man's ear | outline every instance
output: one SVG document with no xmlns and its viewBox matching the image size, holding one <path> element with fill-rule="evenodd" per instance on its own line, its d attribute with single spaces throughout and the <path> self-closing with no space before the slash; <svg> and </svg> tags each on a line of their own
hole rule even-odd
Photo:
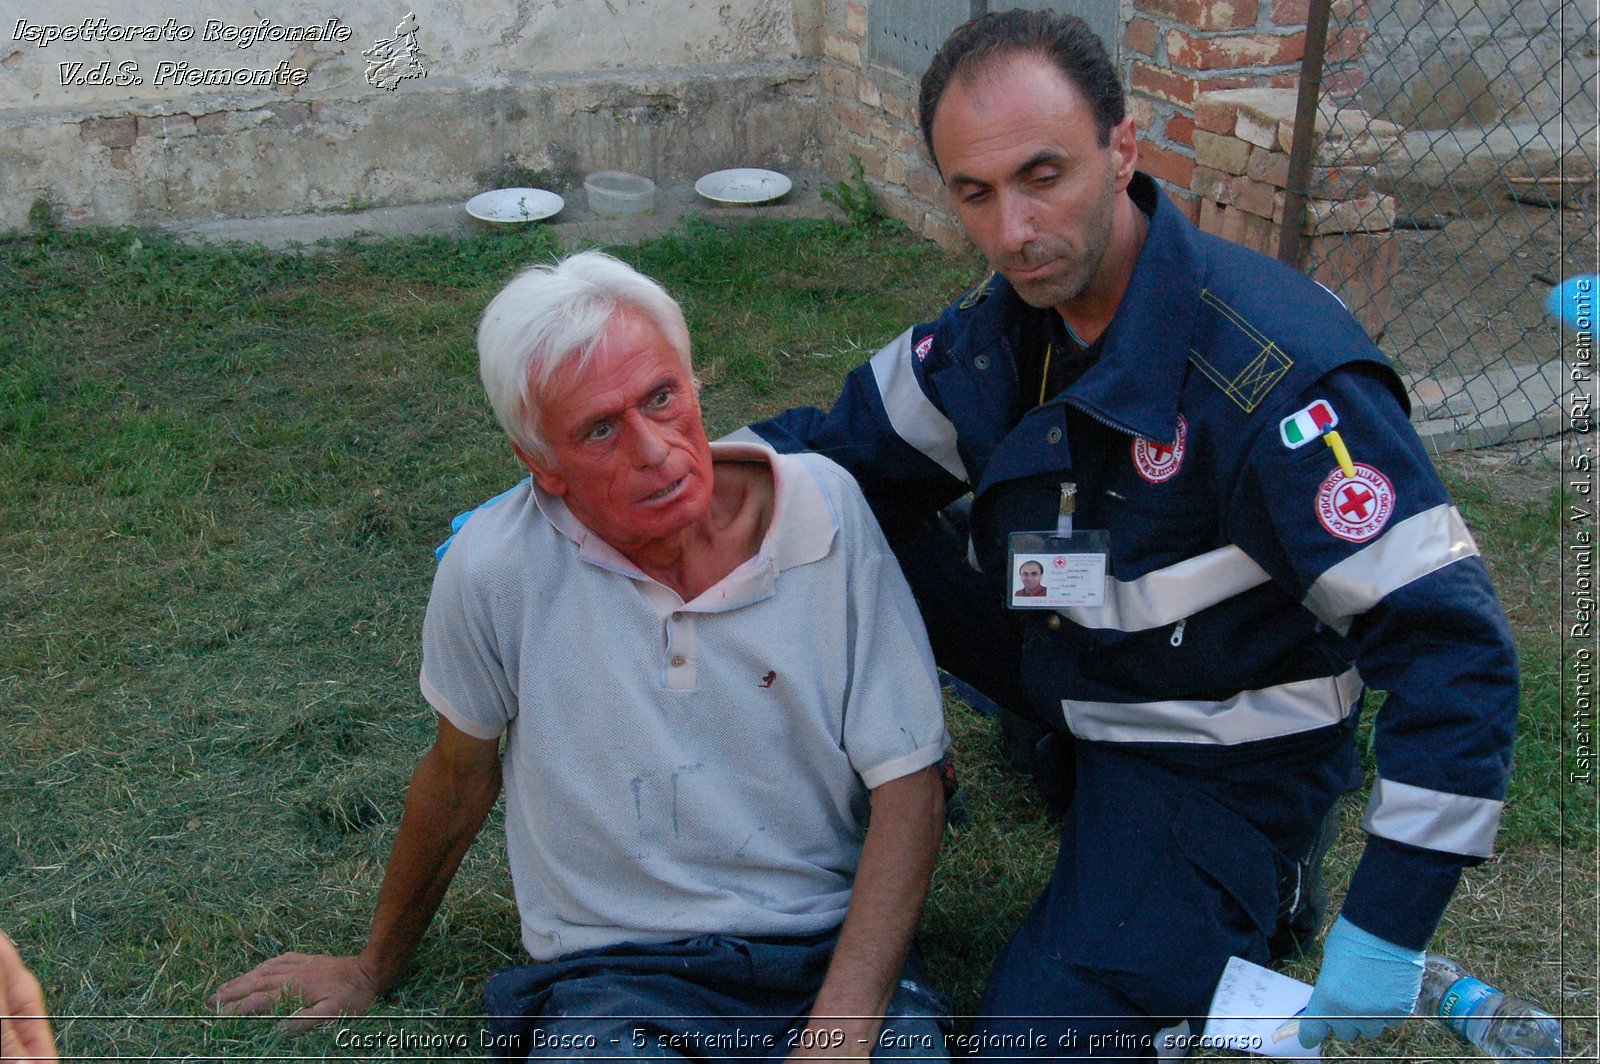
<svg viewBox="0 0 1600 1064">
<path fill-rule="evenodd" d="M 1116 156 L 1115 181 L 1117 190 L 1122 191 L 1127 188 L 1138 165 L 1138 147 L 1137 132 L 1134 117 L 1130 114 L 1109 131 L 1109 146 Z"/>
<path fill-rule="evenodd" d="M 512 442 L 512 448 L 517 458 L 530 472 L 537 486 L 551 496 L 564 496 L 567 491 L 567 483 L 560 474 L 535 458 L 519 444 Z"/>
</svg>

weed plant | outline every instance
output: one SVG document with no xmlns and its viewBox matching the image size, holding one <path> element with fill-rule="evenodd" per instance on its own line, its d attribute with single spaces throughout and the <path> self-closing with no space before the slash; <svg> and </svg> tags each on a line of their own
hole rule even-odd
<svg viewBox="0 0 1600 1064">
<path fill-rule="evenodd" d="M 820 197 L 843 212 L 847 225 L 860 230 L 869 230 L 881 228 L 894 228 L 899 224 L 885 212 L 867 182 L 864 165 L 859 156 L 851 155 L 850 160 L 851 176 L 847 179 L 837 181 L 821 190 Z"/>
<path fill-rule="evenodd" d="M 497 810 L 467 859 L 404 985 L 370 1016 L 293 1039 L 268 1020 L 207 1016 L 203 1000 L 222 981 L 283 950 L 350 952 L 361 947 L 410 770 L 432 738 L 433 716 L 417 693 L 418 633 L 438 543 L 453 515 L 521 477 L 479 390 L 472 342 L 477 314 L 515 270 L 556 252 L 545 230 L 342 245 L 314 254 L 182 245 L 149 231 L 57 229 L 43 217 L 35 231 L 0 237 L 0 922 L 36 966 L 59 1022 L 63 1051 L 80 1058 L 277 1059 L 392 1055 L 381 1039 L 413 1038 L 396 1056 L 474 1057 L 483 978 L 522 956 Z M 927 316 L 980 275 L 979 266 L 889 230 L 820 222 L 752 223 L 729 229 L 690 220 L 666 238 L 614 251 L 665 283 L 685 304 L 713 436 L 789 405 L 830 402 L 844 373 L 910 322 Z M 1559 902 L 1593 894 L 1594 836 L 1561 783 L 1556 570 L 1561 552 L 1551 497 L 1509 502 L 1492 485 L 1457 477 L 1464 508 L 1495 568 L 1522 643 L 1527 692 L 1523 733 L 1498 861 L 1471 874 L 1441 933 L 1441 944 L 1484 975 L 1575 1011 L 1592 1011 L 1593 931 Z M 937 978 L 971 1012 L 990 960 L 1049 873 L 1054 835 L 1020 776 L 1005 764 L 990 724 L 953 700 L 949 706 L 970 818 L 948 834 L 922 937 Z M 1337 892 L 1359 851 L 1356 802 L 1329 873 Z M 1409 1030 L 1375 1051 L 1454 1053 L 1450 1040 Z M 1569 1046 L 1593 1048 L 1593 1028 L 1569 1025 Z M 465 1037 L 471 1051 L 425 1041 Z"/>
</svg>

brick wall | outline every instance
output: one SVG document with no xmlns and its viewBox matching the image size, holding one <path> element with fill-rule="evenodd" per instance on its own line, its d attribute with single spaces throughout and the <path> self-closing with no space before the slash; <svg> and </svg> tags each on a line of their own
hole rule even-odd
<svg viewBox="0 0 1600 1064">
<path fill-rule="evenodd" d="M 1141 168 L 1162 180 L 1175 200 L 1197 219 L 1200 201 L 1191 190 L 1196 167 L 1196 108 L 1205 93 L 1249 87 L 1296 85 L 1304 48 L 1306 0 L 1132 0 L 1133 14 L 1122 41 L 1131 110 L 1141 131 Z"/>
<path fill-rule="evenodd" d="M 830 177 L 843 180 L 851 177 L 851 157 L 859 158 L 868 181 L 886 211 L 918 233 L 954 250 L 968 245 L 943 195 L 942 183 L 923 150 L 916 120 L 917 84 L 908 77 L 867 61 L 867 0 L 828 0 L 824 23 L 820 69 L 822 91 L 835 121 L 824 133 L 824 168 Z"/>
<path fill-rule="evenodd" d="M 1308 0 L 1131 0 L 1134 14 L 1122 39 L 1131 110 L 1142 132 L 1141 168 L 1163 180 L 1169 192 L 1198 220 L 1201 200 L 1193 186 L 1198 165 L 1196 134 L 1202 131 L 1197 112 L 1207 94 L 1246 88 L 1296 88 L 1304 51 Z M 1325 55 L 1328 62 L 1351 60 L 1360 55 L 1365 31 L 1349 28 L 1329 38 Z M 1341 65 L 1336 89 L 1344 93 L 1352 92 L 1360 73 L 1357 64 Z M 1335 17 L 1344 17 L 1365 0 L 1334 0 Z"/>
</svg>

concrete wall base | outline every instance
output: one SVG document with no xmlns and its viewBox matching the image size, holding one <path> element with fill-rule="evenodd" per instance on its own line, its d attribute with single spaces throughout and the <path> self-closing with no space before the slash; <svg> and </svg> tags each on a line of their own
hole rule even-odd
<svg viewBox="0 0 1600 1064">
<path fill-rule="evenodd" d="M 1569 429 L 1577 430 L 1568 419 L 1573 376 L 1572 366 L 1561 359 L 1538 364 L 1509 365 L 1467 377 L 1440 378 L 1408 375 L 1403 379 L 1412 399 L 1412 420 L 1425 444 L 1432 453 L 1488 447 L 1513 442 L 1557 436 Z"/>
<path fill-rule="evenodd" d="M 44 199 L 65 224 L 127 224 L 216 217 L 250 217 L 465 198 L 478 190 L 533 182 L 581 197 L 584 173 L 613 168 L 644 174 L 661 184 L 736 165 L 791 169 L 820 163 L 822 138 L 817 101 L 817 61 L 804 59 L 633 73 L 555 77 L 514 87 L 372 94 L 356 99 L 283 100 L 236 110 L 224 108 L 197 113 L 72 115 L 0 112 L 0 132 L 12 163 L 0 169 L 0 228 L 24 226 L 32 203 Z"/>
</svg>

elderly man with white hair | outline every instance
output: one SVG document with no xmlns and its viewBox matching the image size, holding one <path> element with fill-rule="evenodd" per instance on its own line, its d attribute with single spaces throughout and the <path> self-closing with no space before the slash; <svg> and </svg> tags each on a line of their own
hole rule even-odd
<svg viewBox="0 0 1600 1064">
<path fill-rule="evenodd" d="M 211 1000 L 228 1011 L 262 1012 L 288 990 L 306 999 L 295 1027 L 362 1012 L 397 982 L 504 782 L 509 863 L 530 964 L 496 974 L 485 993 L 492 1026 L 483 1039 L 502 1057 L 686 1057 L 944 1055 L 944 1004 L 909 957 L 944 818 L 938 765 L 948 741 L 931 653 L 911 594 L 853 480 L 827 459 L 706 440 L 681 309 L 658 285 L 611 257 L 590 251 L 516 277 L 488 306 L 478 332 L 481 375 L 495 411 L 532 478 L 473 514 L 442 558 L 424 621 L 421 691 L 438 715 L 436 741 L 415 770 L 365 949 L 355 957 L 283 955 L 224 985 Z"/>
</svg>

